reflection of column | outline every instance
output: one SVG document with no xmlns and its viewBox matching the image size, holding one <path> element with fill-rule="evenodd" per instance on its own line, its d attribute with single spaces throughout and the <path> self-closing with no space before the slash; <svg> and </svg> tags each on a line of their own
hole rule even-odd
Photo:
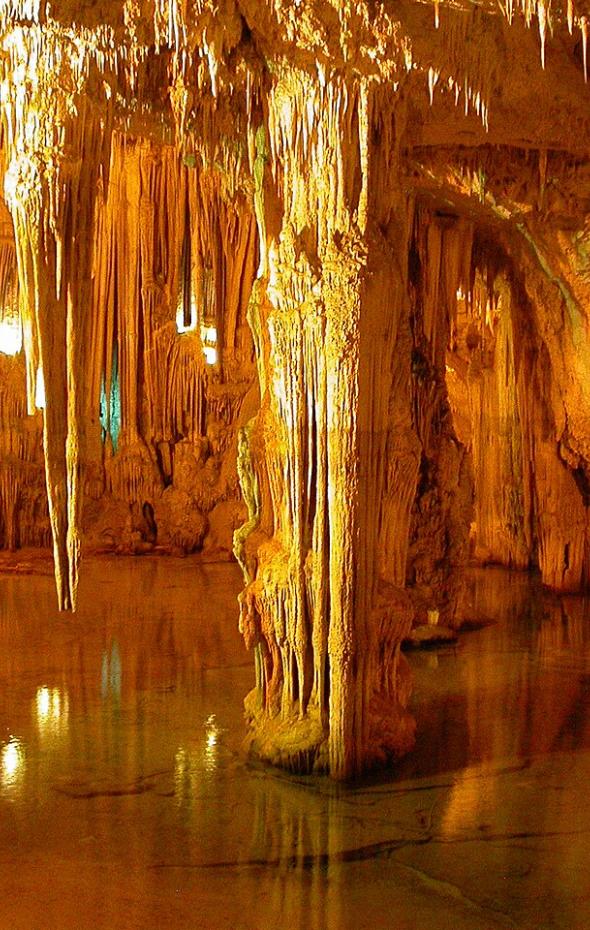
<svg viewBox="0 0 590 930">
<path fill-rule="evenodd" d="M 106 649 L 103 653 L 101 671 L 101 696 L 103 700 L 110 695 L 119 701 L 121 694 L 121 681 L 122 673 L 121 660 L 117 640 L 112 642 L 110 653 Z"/>
<path fill-rule="evenodd" d="M 339 851 L 347 846 L 342 841 L 342 817 L 338 801 L 323 795 L 312 795 L 305 789 L 286 783 L 264 781 L 256 786 L 252 839 L 248 856 L 252 861 L 273 863 L 273 868 L 268 870 L 269 894 L 268 911 L 289 915 L 289 928 L 305 927 L 309 930 L 323 930 L 327 927 L 346 926 L 346 921 L 340 911 L 343 896 L 338 893 L 338 870 L 331 861 L 331 854 Z M 335 806 L 341 815 L 332 814 Z"/>
</svg>

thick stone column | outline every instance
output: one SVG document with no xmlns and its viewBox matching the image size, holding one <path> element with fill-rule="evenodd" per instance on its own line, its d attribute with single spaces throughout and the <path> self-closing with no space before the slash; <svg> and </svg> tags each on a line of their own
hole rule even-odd
<svg viewBox="0 0 590 930">
<path fill-rule="evenodd" d="M 409 678 L 399 644 L 411 625 L 412 607 L 403 588 L 409 523 L 419 465 L 419 444 L 411 423 L 410 376 L 411 343 L 406 298 L 407 215 L 405 202 L 396 189 L 396 121 L 393 107 L 373 100 L 367 87 L 330 83 L 324 86 L 302 74 L 289 73 L 278 82 L 270 100 L 269 129 L 253 131 L 251 148 L 262 255 L 260 274 L 251 300 L 250 317 L 258 355 L 263 407 L 244 435 L 249 451 L 240 455 L 241 480 L 250 510 L 249 535 L 238 533 L 236 541 L 248 584 L 242 596 L 242 628 L 247 642 L 257 650 L 257 683 L 246 702 L 252 752 L 296 771 L 324 770 L 339 778 L 351 776 L 411 747 L 414 723 L 405 709 Z"/>
</svg>

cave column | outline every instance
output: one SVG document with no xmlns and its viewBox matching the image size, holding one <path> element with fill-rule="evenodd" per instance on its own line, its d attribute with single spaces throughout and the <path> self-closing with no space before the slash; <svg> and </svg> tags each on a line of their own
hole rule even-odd
<svg viewBox="0 0 590 930">
<path fill-rule="evenodd" d="M 293 73 L 283 76 L 270 103 L 268 141 L 262 129 L 254 135 L 251 153 L 262 254 L 260 275 L 251 300 L 250 319 L 257 348 L 262 395 L 261 413 L 248 428 L 249 455 L 240 455 L 241 480 L 250 513 L 249 536 L 237 535 L 237 554 L 245 568 L 247 587 L 242 596 L 242 630 L 258 654 L 257 686 L 247 700 L 252 752 L 292 769 L 329 771 L 334 777 L 347 777 L 410 747 L 414 727 L 404 707 L 408 689 L 399 647 L 413 615 L 403 588 L 407 534 L 399 533 L 401 556 L 392 549 L 389 559 L 382 556 L 383 541 L 392 537 L 391 526 L 407 527 L 414 492 L 417 470 L 409 407 L 409 343 L 405 279 L 408 222 L 403 198 L 387 192 L 395 183 L 378 185 L 378 177 L 396 156 L 393 109 L 375 115 L 367 87 L 318 82 Z M 384 118 L 383 135 L 371 143 L 370 133 Z M 392 504 L 391 483 L 397 473 L 398 483 Z"/>
<path fill-rule="evenodd" d="M 90 57 L 102 54 L 96 47 L 84 48 L 84 41 L 71 30 L 52 23 L 27 23 L 15 26 L 4 40 L 5 55 L 2 78 L 2 115 L 7 152 L 5 196 L 14 224 L 25 333 L 31 334 L 26 345 L 28 374 L 29 412 L 34 412 L 36 400 L 44 407 L 44 448 L 49 509 L 54 546 L 54 563 L 60 610 L 75 607 L 80 547 L 81 464 L 84 439 L 84 413 L 87 402 L 87 352 L 92 290 L 91 286 L 94 209 L 100 174 L 109 144 L 108 121 L 98 95 L 91 91 L 97 70 Z"/>
</svg>

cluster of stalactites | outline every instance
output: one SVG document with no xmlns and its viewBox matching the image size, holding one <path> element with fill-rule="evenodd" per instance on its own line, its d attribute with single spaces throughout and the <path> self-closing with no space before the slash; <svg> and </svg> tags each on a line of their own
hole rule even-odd
<svg viewBox="0 0 590 930">
<path fill-rule="evenodd" d="M 94 256 L 94 301 L 92 315 L 92 343 L 90 413 L 97 409 L 99 397 L 112 398 L 115 378 L 120 409 L 122 445 L 138 446 L 140 433 L 145 433 L 156 443 L 169 441 L 176 435 L 198 436 L 204 432 L 206 359 L 220 381 L 231 371 L 238 332 L 244 321 L 256 248 L 253 218 L 246 199 L 227 200 L 220 172 L 203 172 L 198 162 L 186 164 L 174 147 L 128 140 L 116 133 L 113 137 L 109 188 L 105 202 L 99 204 Z M 106 405 L 105 430 L 111 432 L 109 404 Z M 138 343 L 145 347 L 140 366 Z M 139 391 L 145 391 L 145 402 L 141 405 Z M 190 398 L 187 409 L 182 398 Z"/>
<path fill-rule="evenodd" d="M 6 165 L 4 192 L 14 225 L 27 370 L 28 406 L 33 413 L 39 372 L 45 390 L 44 441 L 45 465 L 50 518 L 52 527 L 59 604 L 61 608 L 75 607 L 80 547 L 79 512 L 81 497 L 81 457 L 84 438 L 83 410 L 86 385 L 87 322 L 91 287 L 91 261 L 94 208 L 100 178 L 107 177 L 112 111 L 112 86 L 104 77 L 115 72 L 117 56 L 113 34 L 108 27 L 87 28 L 61 24 L 46 18 L 42 21 L 12 22 L 2 38 L 1 109 Z"/>
<path fill-rule="evenodd" d="M 505 0 L 505 5 L 500 5 L 508 20 L 512 25 L 517 9 L 524 16 L 527 26 L 530 26 L 535 18 L 538 26 L 541 49 L 541 62 L 543 69 L 545 65 L 545 51 L 548 32 L 553 33 L 557 21 L 567 23 L 569 34 L 573 34 L 575 28 L 580 31 L 583 47 L 585 80 L 587 80 L 586 57 L 588 30 L 588 15 L 576 13 L 574 0 L 566 0 L 556 9 L 556 5 L 552 5 L 551 0 L 511 0 Z"/>
<path fill-rule="evenodd" d="M 270 2 L 258 25 L 255 7 L 246 3 L 242 14 L 233 0 L 217 4 L 202 0 L 189 9 L 181 0 L 154 0 L 152 16 L 147 16 L 139 0 L 121 0 L 119 17 L 113 16 L 113 24 L 97 26 L 63 25 L 56 19 L 61 4 L 48 16 L 49 4 L 35 0 L 0 0 L 0 22 L 13 68 L 13 49 L 21 46 L 23 30 L 27 32 L 26 44 L 33 48 L 35 30 L 40 44 L 51 49 L 50 56 L 68 55 L 75 82 L 85 81 L 93 67 L 99 77 L 92 89 L 114 103 L 121 127 L 128 130 L 143 117 L 165 124 L 171 115 L 177 142 L 183 151 L 199 149 L 215 160 L 228 163 L 230 174 L 240 174 L 246 164 L 233 165 L 240 134 L 244 134 L 243 116 L 250 121 L 253 101 L 260 101 L 265 73 L 271 71 L 274 86 L 282 80 L 281 46 L 278 41 L 276 56 L 258 57 L 249 38 L 250 30 L 269 21 L 277 31 L 277 37 L 292 43 L 291 67 L 303 67 L 320 88 L 341 79 L 349 84 L 351 74 L 361 74 L 396 91 L 412 73 L 423 74 L 431 104 L 437 91 L 447 93 L 466 114 L 474 112 L 487 130 L 493 88 L 490 76 L 497 58 L 485 41 L 486 19 L 497 11 L 483 6 L 484 23 L 474 27 L 470 9 L 444 9 L 441 0 L 434 0 L 434 22 L 444 41 L 431 61 L 422 60 L 406 27 L 382 7 L 371 14 L 368 3 L 340 4 L 334 36 L 311 27 L 318 15 L 314 10 L 298 12 Z M 547 36 L 563 21 L 571 31 L 579 30 L 582 38 L 585 76 L 587 72 L 588 17 L 575 11 L 574 0 L 564 0 L 564 10 L 558 12 L 549 0 L 508 0 L 500 7 L 509 23 L 517 22 L 516 10 L 528 24 L 538 21 L 543 68 Z M 35 52 L 35 70 L 51 73 L 63 66 Z M 233 113 L 235 125 L 220 126 L 220 97 Z M 169 83 L 165 103 L 154 98 L 155 86 Z M 59 34 L 59 43 L 52 42 L 52 33 Z"/>
<path fill-rule="evenodd" d="M 546 47 L 547 35 L 554 32 L 557 23 L 566 24 L 570 35 L 574 34 L 574 29 L 578 29 L 582 39 L 585 81 L 587 81 L 587 49 L 589 18 L 585 13 L 580 14 L 576 12 L 574 0 L 563 0 L 558 9 L 552 4 L 552 0 L 505 0 L 498 5 L 511 26 L 519 13 L 529 28 L 536 19 L 539 34 L 541 63 L 545 69 Z M 441 15 L 440 10 L 441 0 L 433 0 L 434 14 L 434 25 L 438 29 L 441 23 Z"/>
<path fill-rule="evenodd" d="M 268 142 L 263 129 L 256 137 L 250 153 L 256 184 L 258 171 L 268 162 L 282 199 L 284 225 L 296 235 L 311 234 L 318 254 L 322 258 L 335 230 L 346 231 L 349 227 L 352 202 L 351 193 L 354 177 L 357 171 L 361 181 L 353 217 L 361 231 L 365 229 L 367 220 L 368 176 L 368 134 L 370 99 L 369 85 L 365 80 L 351 86 L 336 77 L 327 81 L 324 73 L 319 81 L 304 72 L 292 72 L 285 67 L 270 94 L 268 110 Z M 297 273 L 293 278 L 294 304 L 300 304 L 309 290 L 309 280 L 299 282 Z M 382 145 L 386 148 L 389 142 L 385 131 Z M 274 281 L 270 279 L 271 300 Z"/>
</svg>

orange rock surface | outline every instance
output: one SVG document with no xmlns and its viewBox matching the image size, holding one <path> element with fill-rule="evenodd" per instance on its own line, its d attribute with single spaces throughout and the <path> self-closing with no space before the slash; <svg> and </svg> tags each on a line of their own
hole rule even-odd
<svg viewBox="0 0 590 930">
<path fill-rule="evenodd" d="M 559 592 L 585 590 L 589 580 L 588 505 L 590 501 L 590 300 L 588 12 L 581 4 L 526 0 L 496 4 L 367 0 L 84 1 L 5 0 L 0 5 L 2 147 L 5 203 L 0 221 L 0 542 L 6 548 L 53 545 L 59 607 L 75 609 L 81 550 L 205 552 L 209 558 L 236 556 L 244 572 L 240 627 L 256 658 L 256 684 L 246 701 L 251 751 L 288 768 L 349 777 L 408 750 L 415 727 L 406 707 L 411 686 L 400 646 L 413 624 L 454 621 L 464 567 L 470 560 L 539 569 L 545 584 Z"/>
</svg>

